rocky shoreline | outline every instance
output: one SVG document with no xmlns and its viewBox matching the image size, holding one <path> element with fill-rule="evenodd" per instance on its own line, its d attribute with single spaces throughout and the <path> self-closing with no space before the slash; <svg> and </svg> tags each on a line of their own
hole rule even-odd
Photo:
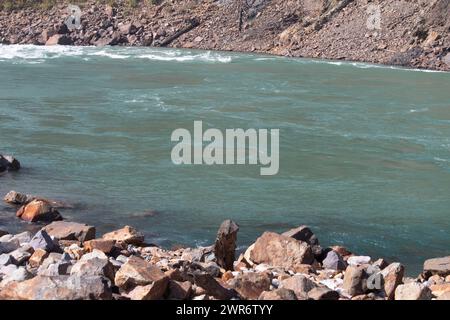
<svg viewBox="0 0 450 320">
<path fill-rule="evenodd" d="M 105 2 L 90 0 L 80 4 L 82 12 L 80 29 L 69 30 L 66 25 L 68 1 L 54 1 L 55 5 L 44 7 L 35 5 L 31 7 L 0 7 L 0 44 L 13 44 L 101 46 L 110 45 L 167 47 L 263 53 L 278 55 L 367 62 L 446 71 L 450 71 L 450 3 L 446 0 L 420 1 L 380 1 L 376 3 L 370 0 L 301 0 L 296 1 L 274 0 L 218 0 L 199 0 L 130 1 L 114 0 Z M 380 22 L 378 27 L 370 27 L 371 17 L 379 13 Z"/>
<path fill-rule="evenodd" d="M 236 257 L 236 244 L 239 226 L 231 220 L 224 221 L 219 228 L 215 243 L 208 247 L 165 249 L 146 243 L 144 235 L 134 228 L 129 226 L 98 236 L 94 226 L 64 220 L 61 213 L 68 205 L 61 202 L 11 191 L 4 197 L 4 201 L 17 209 L 17 218 L 36 224 L 43 224 L 41 229 L 34 234 L 28 231 L 13 235 L 0 228 L 0 300 L 72 300 L 76 299 L 127 300 L 216 300 L 383 300 L 450 300 L 450 256 L 426 260 L 421 274 L 415 278 L 405 277 L 405 267 L 400 263 L 353 254 L 341 246 L 322 247 L 317 237 L 309 227 L 303 225 L 280 234 L 268 231 L 263 233 L 245 252 Z M 12 156 L 0 156 L 0 166 L 2 172 L 20 170 L 20 162 Z"/>
</svg>

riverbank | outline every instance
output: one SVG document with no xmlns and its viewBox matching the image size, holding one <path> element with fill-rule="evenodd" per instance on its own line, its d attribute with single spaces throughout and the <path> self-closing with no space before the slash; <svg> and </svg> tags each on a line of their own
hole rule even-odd
<svg viewBox="0 0 450 320">
<path fill-rule="evenodd" d="M 152 4 L 144 2 L 113 1 L 105 5 L 97 1 L 87 1 L 80 4 L 82 10 L 81 29 L 69 31 L 64 22 L 67 16 L 67 3 L 63 1 L 45 8 L 39 7 L 0 10 L 0 43 L 6 44 L 89 45 L 159 46 L 245 52 L 254 52 L 278 55 L 367 62 L 446 71 L 450 71 L 450 19 L 448 14 L 450 3 L 445 0 L 412 3 L 406 1 L 382 2 L 376 8 L 371 1 L 280 1 L 255 1 L 245 5 L 238 1 L 181 1 L 173 0 Z M 370 18 L 378 14 L 379 7 L 380 24 L 370 24 Z"/>
<path fill-rule="evenodd" d="M 0 230 L 0 299 L 48 300 L 53 299 L 157 300 L 161 299 L 194 300 L 226 299 L 265 300 L 450 300 L 450 257 L 425 260 L 422 274 L 415 278 L 405 277 L 405 267 L 400 263 L 355 254 L 341 246 L 322 247 L 318 238 L 309 227 L 303 225 L 279 234 L 267 230 L 240 255 L 236 257 L 236 248 L 239 226 L 231 220 L 224 221 L 219 228 L 215 243 L 209 246 L 191 248 L 181 247 L 168 250 L 146 242 L 143 234 L 134 228 L 129 226 L 98 236 L 95 227 L 81 223 L 65 221 L 63 210 L 72 207 L 66 203 L 11 191 L 3 198 L 4 202 L 18 210 L 15 217 L 41 227 L 37 233 L 27 231 L 11 235 L 5 230 Z M 2 172 L 20 170 L 20 161 L 10 156 L 0 156 Z"/>
</svg>

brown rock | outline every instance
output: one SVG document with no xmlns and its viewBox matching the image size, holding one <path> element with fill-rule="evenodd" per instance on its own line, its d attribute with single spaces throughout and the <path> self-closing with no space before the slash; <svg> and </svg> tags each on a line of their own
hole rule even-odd
<svg viewBox="0 0 450 320">
<path fill-rule="evenodd" d="M 59 45 L 70 45 L 74 43 L 70 37 L 63 34 L 55 34 L 48 39 L 45 44 L 46 46 Z"/>
<path fill-rule="evenodd" d="M 187 281 L 182 282 L 176 281 L 170 281 L 169 286 L 169 290 L 168 299 L 173 300 L 185 300 L 189 298 L 192 292 L 192 286 L 191 282 Z"/>
<path fill-rule="evenodd" d="M 450 275 L 450 256 L 446 256 L 448 257 L 443 257 L 439 258 L 429 259 L 424 262 L 424 272 L 428 272 L 432 274 L 437 274 L 441 276 L 445 276 Z"/>
<path fill-rule="evenodd" d="M 232 290 L 226 288 L 215 279 L 209 274 L 205 272 L 194 272 L 194 283 L 199 287 L 203 288 L 207 294 L 221 300 L 226 300 L 232 298 L 236 293 Z"/>
<path fill-rule="evenodd" d="M 58 211 L 54 208 L 47 202 L 42 200 L 34 200 L 29 203 L 23 206 L 17 211 L 16 216 L 26 221 L 31 222 L 35 222 L 42 221 L 46 222 L 62 220 L 62 217 Z"/>
<path fill-rule="evenodd" d="M 291 277 L 281 281 L 281 283 L 280 287 L 294 291 L 298 300 L 305 300 L 307 297 L 309 292 L 313 289 L 317 287 L 317 285 L 313 281 L 302 275 L 295 275 Z"/>
<path fill-rule="evenodd" d="M 153 292 L 159 293 L 165 291 L 169 282 L 169 278 L 158 268 L 150 264 L 141 258 L 132 255 L 122 267 L 117 272 L 115 276 L 115 285 L 126 290 L 136 286 L 142 286 L 153 285 Z"/>
<path fill-rule="evenodd" d="M 344 291 L 351 296 L 355 296 L 363 294 L 367 290 L 366 281 L 368 276 L 365 270 L 365 266 L 348 266 L 345 272 L 343 286 Z"/>
<path fill-rule="evenodd" d="M 314 260 L 314 257 L 310 246 L 304 242 L 301 242 L 289 237 L 270 232 L 266 232 L 260 237 L 259 237 L 255 243 L 253 248 L 250 253 L 250 258 L 252 262 L 259 264 L 263 263 L 287 269 L 295 269 L 301 265 L 306 264 L 312 264 Z"/>
<path fill-rule="evenodd" d="M 103 252 L 107 254 L 111 253 L 114 247 L 115 241 L 113 240 L 98 239 L 95 239 L 84 242 L 84 248 L 87 252 L 91 252 L 95 249 Z"/>
<path fill-rule="evenodd" d="M 42 249 L 36 249 L 29 259 L 28 262 L 28 263 L 32 268 L 36 268 L 40 266 L 44 260 L 48 257 L 49 253 L 46 251 Z"/>
<path fill-rule="evenodd" d="M 151 284 L 143 286 L 137 286 L 127 294 L 127 298 L 128 297 L 132 300 L 158 300 L 162 299 L 165 293 L 167 287 L 167 283 L 164 287 L 161 283 L 156 282 Z"/>
<path fill-rule="evenodd" d="M 227 282 L 229 286 L 238 292 L 241 297 L 246 300 L 254 300 L 258 299 L 262 292 L 269 290 L 271 283 L 271 276 L 267 273 L 248 272 L 238 276 L 234 278 Z"/>
<path fill-rule="evenodd" d="M 0 299 L 11 300 L 79 300 L 87 299 L 100 300 L 107 300 L 112 299 L 112 293 L 108 281 L 101 277 L 95 276 L 82 277 L 70 276 L 38 276 L 22 282 L 12 282 L 6 285 L 0 292 Z"/>
<path fill-rule="evenodd" d="M 446 283 L 431 285 L 430 288 L 434 296 L 439 297 L 444 294 L 450 292 L 450 283 L 446 282 L 448 283 Z"/>
<path fill-rule="evenodd" d="M 316 287 L 310 290 L 307 295 L 308 299 L 315 300 L 338 300 L 339 298 L 339 293 L 326 287 L 320 286 L 321 287 Z"/>
<path fill-rule="evenodd" d="M 446 292 L 444 293 L 437 298 L 437 300 L 448 300 L 446 301 L 450 300 L 450 292 Z"/>
<path fill-rule="evenodd" d="M 384 290 L 387 298 L 390 300 L 394 299 L 395 294 L 395 290 L 402 282 L 404 274 L 404 266 L 399 263 L 392 263 L 380 272 L 383 278 L 384 284 Z"/>
<path fill-rule="evenodd" d="M 222 281 L 226 282 L 234 278 L 234 276 L 232 272 L 230 271 L 228 271 L 223 274 L 221 280 L 222 278 Z"/>
<path fill-rule="evenodd" d="M 104 234 L 102 238 L 106 240 L 114 240 L 117 242 L 123 242 L 129 244 L 139 245 L 143 243 L 144 239 L 144 235 L 139 232 L 134 228 L 130 226 L 126 226 L 121 229 L 105 234 Z"/>
<path fill-rule="evenodd" d="M 332 250 L 339 254 L 343 257 L 344 257 L 348 256 L 352 254 L 348 249 L 342 246 L 334 246 L 330 247 Z"/>
<path fill-rule="evenodd" d="M 218 265 L 226 270 L 233 270 L 233 264 L 235 260 L 235 252 L 236 246 L 237 234 L 239 227 L 236 223 L 231 220 L 225 220 L 221 225 L 218 231 L 216 240 L 214 248 L 214 252 L 216 257 L 216 261 Z"/>
<path fill-rule="evenodd" d="M 262 292 L 258 299 L 259 300 L 273 300 L 271 301 L 278 300 L 297 300 L 297 298 L 294 292 L 294 291 L 288 289 L 282 288 L 281 288 L 271 291 L 266 291 Z"/>
<path fill-rule="evenodd" d="M 49 235 L 54 237 L 60 240 L 77 240 L 82 242 L 94 239 L 95 237 L 95 227 L 84 224 L 77 223 L 73 222 L 58 221 L 52 223 L 48 225 L 43 228 Z"/>
</svg>

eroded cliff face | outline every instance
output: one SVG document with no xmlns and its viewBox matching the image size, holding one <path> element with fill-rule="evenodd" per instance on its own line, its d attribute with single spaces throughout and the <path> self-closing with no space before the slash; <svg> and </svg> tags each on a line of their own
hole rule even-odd
<svg viewBox="0 0 450 320">
<path fill-rule="evenodd" d="M 64 22 L 67 17 L 67 2 L 61 2 L 48 10 L 39 7 L 0 11 L 0 42 L 7 44 L 47 44 L 164 46 L 207 49 L 260 52 L 281 55 L 362 61 L 450 71 L 450 0 L 376 1 L 362 0 L 166 0 L 154 5 L 149 1 L 143 1 L 134 8 L 129 6 L 129 1 L 116 1 L 112 6 L 94 1 L 87 1 L 80 5 L 82 10 L 81 29 L 72 31 L 65 28 Z"/>
</svg>

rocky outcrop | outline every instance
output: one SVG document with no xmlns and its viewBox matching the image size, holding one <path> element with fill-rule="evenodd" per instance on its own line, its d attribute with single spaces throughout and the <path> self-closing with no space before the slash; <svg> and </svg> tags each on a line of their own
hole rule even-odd
<svg viewBox="0 0 450 320">
<path fill-rule="evenodd" d="M 436 274 L 443 276 L 445 276 L 450 275 L 450 256 L 445 257 L 437 258 L 426 260 L 424 263 L 424 268 L 423 268 L 425 273 Z"/>
<path fill-rule="evenodd" d="M 95 227 L 84 224 L 76 223 L 74 222 L 56 221 L 44 227 L 43 230 L 47 232 L 51 236 L 59 240 L 76 240 L 82 242 L 94 239 L 96 231 Z"/>
<path fill-rule="evenodd" d="M 218 231 L 216 241 L 214 247 L 214 251 L 217 262 L 218 265 L 222 267 L 226 270 L 232 270 L 235 259 L 235 253 L 237 237 L 237 233 L 239 229 L 239 227 L 236 223 L 231 220 L 227 220 L 223 222 Z"/>
</svg>

